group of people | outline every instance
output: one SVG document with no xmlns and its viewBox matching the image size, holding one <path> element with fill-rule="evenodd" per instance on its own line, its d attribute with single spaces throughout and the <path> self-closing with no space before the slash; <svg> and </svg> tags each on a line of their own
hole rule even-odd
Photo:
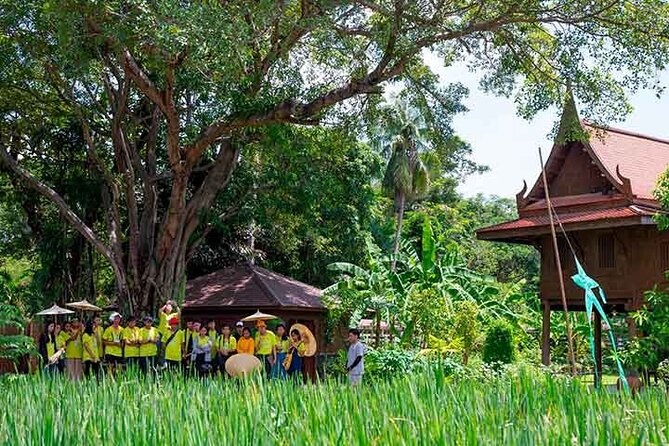
<svg viewBox="0 0 669 446">
<path fill-rule="evenodd" d="M 306 351 L 306 346 L 299 331 L 295 328 L 289 332 L 284 324 L 279 324 L 273 332 L 268 329 L 265 321 L 257 321 L 255 335 L 239 320 L 233 328 L 224 324 L 218 332 L 214 320 L 205 324 L 195 321 L 187 321 L 184 328 L 180 327 L 179 309 L 174 302 L 169 301 L 159 310 L 158 327 L 154 326 L 154 319 L 148 315 L 141 319 L 141 327 L 135 317 L 129 317 L 123 327 L 120 313 L 114 313 L 109 317 L 110 325 L 104 329 L 100 316 L 96 317 L 84 324 L 76 318 L 61 325 L 55 322 L 48 322 L 39 342 L 39 348 L 47 373 L 66 373 L 69 379 L 77 380 L 84 376 L 101 376 L 103 362 L 111 374 L 125 367 L 132 367 L 144 373 L 166 369 L 201 376 L 225 374 L 225 365 L 228 359 L 238 352 L 257 356 L 263 366 L 264 372 L 270 378 L 285 379 L 289 378 L 300 379 L 302 375 L 302 359 Z M 352 383 L 358 382 L 362 374 L 362 350 L 358 349 L 356 359 L 351 360 L 349 375 Z M 349 334 L 349 341 L 352 336 L 357 340 L 359 333 Z"/>
</svg>

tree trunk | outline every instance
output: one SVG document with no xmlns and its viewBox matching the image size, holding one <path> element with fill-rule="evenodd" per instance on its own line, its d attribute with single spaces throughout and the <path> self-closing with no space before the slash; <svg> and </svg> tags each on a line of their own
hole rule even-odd
<svg viewBox="0 0 669 446">
<path fill-rule="evenodd" d="M 401 235 L 404 214 L 404 210 L 406 195 L 404 192 L 398 191 L 396 195 L 396 214 L 397 222 L 395 235 L 393 245 L 391 265 L 391 270 L 394 271 L 396 270 L 396 261 L 399 250 Z"/>
</svg>

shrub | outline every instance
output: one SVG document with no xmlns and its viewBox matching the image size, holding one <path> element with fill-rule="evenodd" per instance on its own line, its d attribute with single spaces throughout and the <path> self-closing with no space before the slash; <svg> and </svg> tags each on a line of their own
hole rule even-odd
<svg viewBox="0 0 669 446">
<path fill-rule="evenodd" d="M 367 376 L 386 379 L 401 375 L 409 374 L 419 360 L 417 356 L 416 352 L 394 348 L 383 348 L 379 349 L 370 349 L 365 356 L 365 372 Z"/>
<path fill-rule="evenodd" d="M 483 358 L 484 362 L 489 363 L 497 362 L 504 363 L 510 363 L 514 361 L 515 357 L 515 351 L 513 331 L 512 327 L 508 322 L 501 320 L 497 320 L 492 323 L 488 329 L 483 351 Z"/>
<path fill-rule="evenodd" d="M 659 364 L 657 368 L 657 377 L 662 380 L 665 384 L 669 385 L 669 359 L 663 359 Z"/>
<path fill-rule="evenodd" d="M 478 316 L 479 312 L 478 306 L 474 302 L 468 301 L 460 301 L 456 303 L 455 313 L 454 334 L 462 341 L 462 363 L 466 366 L 470 356 L 476 347 L 479 330 Z"/>
</svg>

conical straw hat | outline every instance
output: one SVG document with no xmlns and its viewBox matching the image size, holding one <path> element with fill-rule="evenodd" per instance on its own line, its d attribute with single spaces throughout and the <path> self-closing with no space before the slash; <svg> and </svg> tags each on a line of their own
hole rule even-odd
<svg viewBox="0 0 669 446">
<path fill-rule="evenodd" d="M 256 357 L 247 353 L 240 353 L 232 356 L 225 362 L 225 369 L 228 374 L 233 377 L 240 376 L 247 376 L 261 369 L 261 361 Z"/>
</svg>

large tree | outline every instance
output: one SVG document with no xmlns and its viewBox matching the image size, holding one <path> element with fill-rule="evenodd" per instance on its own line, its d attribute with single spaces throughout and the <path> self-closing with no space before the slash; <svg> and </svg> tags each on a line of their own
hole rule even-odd
<svg viewBox="0 0 669 446">
<path fill-rule="evenodd" d="M 114 273 L 120 302 L 133 309 L 151 307 L 156 300 L 177 296 L 184 281 L 186 261 L 204 215 L 217 194 L 227 186 L 245 146 L 259 140 L 270 124 L 305 125 L 352 123 L 358 117 L 373 118 L 383 84 L 393 80 L 415 91 L 437 112 L 445 106 L 438 80 L 422 61 L 424 51 L 437 51 L 446 66 L 466 59 L 480 72 L 484 88 L 506 95 L 516 93 L 521 109 L 526 115 L 560 101 L 568 78 L 579 98 L 590 105 L 616 105 L 608 111 L 620 111 L 623 87 L 648 86 L 667 61 L 667 4 L 661 0 L 506 0 L 494 1 L 387 0 L 215 1 L 119 0 L 3 1 L 0 6 L 0 157 L 11 172 L 56 205 L 64 218 L 108 261 Z M 50 156 L 43 146 L 40 130 L 75 119 L 80 126 L 90 170 L 101 180 L 107 227 L 91 226 L 55 187 L 30 170 L 30 161 Z"/>
</svg>

